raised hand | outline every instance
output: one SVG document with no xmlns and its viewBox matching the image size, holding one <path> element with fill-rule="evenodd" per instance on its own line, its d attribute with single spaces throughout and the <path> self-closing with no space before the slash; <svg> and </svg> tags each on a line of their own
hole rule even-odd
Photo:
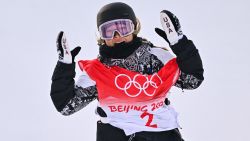
<svg viewBox="0 0 250 141">
<path fill-rule="evenodd" d="M 179 40 L 182 39 L 183 35 L 179 21 L 177 17 L 169 11 L 165 10 L 164 10 L 160 12 L 160 19 L 163 29 L 155 28 L 156 33 L 167 41 L 171 46 L 177 43 L 178 43 Z"/>
<path fill-rule="evenodd" d="M 60 31 L 60 32 L 57 37 L 57 50 L 59 58 L 59 61 L 63 63 L 70 64 L 74 61 L 75 56 L 80 52 L 81 48 L 82 47 L 78 47 L 74 48 L 71 52 L 67 42 L 67 40 L 63 31 Z"/>
</svg>

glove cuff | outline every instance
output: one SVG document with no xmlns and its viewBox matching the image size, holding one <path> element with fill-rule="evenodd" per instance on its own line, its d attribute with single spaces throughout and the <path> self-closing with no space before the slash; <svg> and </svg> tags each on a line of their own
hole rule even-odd
<svg viewBox="0 0 250 141">
<path fill-rule="evenodd" d="M 172 46 L 178 43 L 184 36 L 185 35 L 179 35 L 179 37 L 178 35 L 176 39 L 171 41 L 170 44 L 170 46 Z"/>
</svg>

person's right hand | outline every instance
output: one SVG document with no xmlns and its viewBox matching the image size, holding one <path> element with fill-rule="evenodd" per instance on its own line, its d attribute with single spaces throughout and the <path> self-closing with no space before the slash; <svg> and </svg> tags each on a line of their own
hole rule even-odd
<svg viewBox="0 0 250 141">
<path fill-rule="evenodd" d="M 67 41 L 65 35 L 63 31 L 60 31 L 60 32 L 57 37 L 57 50 L 59 58 L 59 61 L 63 63 L 70 64 L 74 61 L 75 56 L 80 52 L 81 48 L 82 47 L 78 47 L 74 48 L 71 52 L 67 43 Z"/>
</svg>

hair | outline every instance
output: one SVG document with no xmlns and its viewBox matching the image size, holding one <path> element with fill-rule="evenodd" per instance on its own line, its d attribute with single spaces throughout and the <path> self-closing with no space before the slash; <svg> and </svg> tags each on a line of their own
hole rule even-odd
<svg viewBox="0 0 250 141">
<path fill-rule="evenodd" d="M 140 22 L 138 18 L 136 18 L 136 23 L 135 28 L 133 33 L 132 33 L 134 37 L 137 36 L 140 31 L 141 27 L 141 26 Z M 97 44 L 100 45 L 104 45 L 105 44 L 105 40 L 101 39 L 100 34 L 99 36 L 99 31 L 97 37 L 96 35 L 97 40 Z"/>
</svg>

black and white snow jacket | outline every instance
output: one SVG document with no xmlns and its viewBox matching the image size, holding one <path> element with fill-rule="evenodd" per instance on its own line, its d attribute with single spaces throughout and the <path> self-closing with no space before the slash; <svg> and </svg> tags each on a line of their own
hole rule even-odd
<svg viewBox="0 0 250 141">
<path fill-rule="evenodd" d="M 74 79 L 75 75 L 75 63 L 69 64 L 65 64 L 58 61 L 53 74 L 52 79 L 51 92 L 50 94 L 53 102 L 56 108 L 61 114 L 66 115 L 70 115 L 78 111 L 88 105 L 92 101 L 98 98 L 98 92 L 96 87 L 95 82 L 90 79 L 87 74 L 81 75 L 76 83 L 75 83 Z M 133 42 L 127 50 L 123 52 L 116 53 L 123 50 L 116 50 L 112 55 L 112 51 L 105 46 L 100 46 L 100 53 L 98 58 L 101 62 L 107 66 L 118 66 L 126 69 L 132 71 L 140 72 L 142 74 L 152 74 L 159 71 L 164 65 L 163 62 L 167 59 L 174 56 L 167 50 L 163 48 L 156 47 L 148 41 L 138 37 L 136 37 Z M 198 51 L 192 41 L 187 39 L 185 35 L 176 45 L 170 46 L 177 59 L 177 63 L 179 67 L 181 72 L 175 86 L 184 89 L 194 89 L 200 86 L 200 85 L 204 79 L 203 74 L 204 70 L 203 69 L 201 58 Z M 106 115 L 100 107 L 98 107 L 97 112 L 101 117 L 105 117 Z"/>
</svg>

